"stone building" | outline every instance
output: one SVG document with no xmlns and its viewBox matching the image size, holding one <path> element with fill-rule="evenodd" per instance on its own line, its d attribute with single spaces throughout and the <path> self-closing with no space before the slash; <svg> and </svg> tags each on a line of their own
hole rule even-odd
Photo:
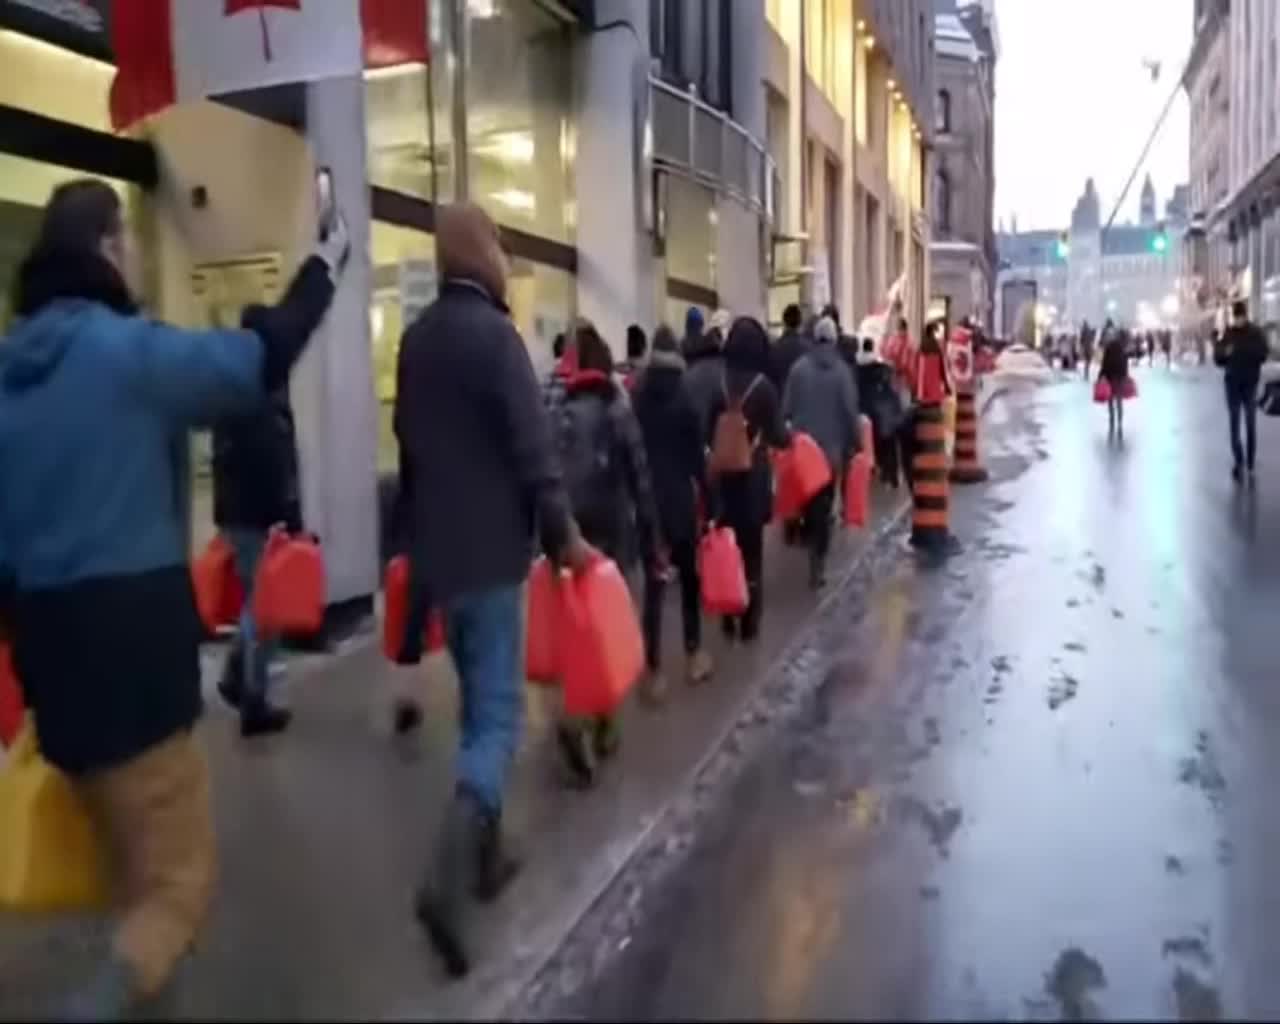
<svg viewBox="0 0 1280 1024">
<path fill-rule="evenodd" d="M 998 30 L 992 4 L 960 4 L 955 0 L 935 0 L 935 153 L 931 185 L 933 240 L 930 249 L 932 272 L 931 316 L 944 316 L 953 324 L 965 316 L 988 326 L 992 323 L 996 263 L 994 224 L 994 113 L 995 75 L 999 54 Z"/>
</svg>

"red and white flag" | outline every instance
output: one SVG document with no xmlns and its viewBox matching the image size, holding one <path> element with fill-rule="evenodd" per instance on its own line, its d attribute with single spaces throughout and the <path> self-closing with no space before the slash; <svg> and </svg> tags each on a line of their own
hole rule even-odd
<svg viewBox="0 0 1280 1024">
<path fill-rule="evenodd" d="M 380 67 L 429 60 L 427 0 L 115 0 L 111 12 L 111 38 L 117 69 L 110 96 L 112 122 L 118 131 L 170 105 L 235 91 L 358 73 L 362 67 Z"/>
</svg>

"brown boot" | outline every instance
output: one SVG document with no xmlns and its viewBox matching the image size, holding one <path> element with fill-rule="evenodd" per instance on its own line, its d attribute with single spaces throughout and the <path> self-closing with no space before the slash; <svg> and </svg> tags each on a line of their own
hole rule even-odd
<svg viewBox="0 0 1280 1024">
<path fill-rule="evenodd" d="M 714 664 L 710 655 L 704 650 L 698 650 L 689 656 L 687 671 L 689 685 L 698 685 L 710 679 L 714 671 Z"/>
</svg>

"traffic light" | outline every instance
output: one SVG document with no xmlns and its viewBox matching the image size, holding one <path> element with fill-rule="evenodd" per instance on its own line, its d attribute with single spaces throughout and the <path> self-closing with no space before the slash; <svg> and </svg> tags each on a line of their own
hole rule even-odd
<svg viewBox="0 0 1280 1024">
<path fill-rule="evenodd" d="M 1062 232 L 1058 238 L 1055 249 L 1057 257 L 1061 260 L 1066 260 L 1070 251 L 1070 246 L 1068 236 L 1066 232 Z"/>
<path fill-rule="evenodd" d="M 1164 224 L 1158 224 L 1156 230 L 1150 240 L 1150 247 L 1152 252 L 1159 254 L 1164 254 L 1168 248 L 1168 238 Z"/>
</svg>

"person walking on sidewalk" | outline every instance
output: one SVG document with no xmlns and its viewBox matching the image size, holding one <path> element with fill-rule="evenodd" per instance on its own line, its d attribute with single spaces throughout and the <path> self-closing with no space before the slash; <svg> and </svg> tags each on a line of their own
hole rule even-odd
<svg viewBox="0 0 1280 1024">
<path fill-rule="evenodd" d="M 410 474 L 411 544 L 421 580 L 445 616 L 447 646 L 460 680 L 461 726 L 455 765 L 455 789 L 440 830 L 428 876 L 417 895 L 416 913 L 451 975 L 460 976 L 469 971 L 472 955 L 466 931 L 469 898 L 495 899 L 517 869 L 500 842 L 503 796 L 522 728 L 522 588 L 532 560 L 535 525 L 550 559 L 581 572 L 593 556 L 573 521 L 551 440 L 550 423 L 528 353 L 505 305 L 507 266 L 494 221 L 474 204 L 452 204 L 438 211 L 436 240 L 442 276 L 440 294 L 405 331 L 398 359 L 394 428 Z"/>
<path fill-rule="evenodd" d="M 617 373 L 628 391 L 633 390 L 644 367 L 648 348 L 648 343 L 643 329 L 637 324 L 631 324 L 627 329 L 626 339 L 627 359 L 617 366 Z"/>
<path fill-rule="evenodd" d="M 1129 374 L 1129 360 L 1128 341 L 1123 331 L 1112 328 L 1104 334 L 1099 377 L 1106 380 L 1109 388 L 1108 410 L 1109 426 L 1109 434 L 1123 437 L 1123 394 Z"/>
<path fill-rule="evenodd" d="M 802 312 L 799 305 L 792 303 L 785 308 L 783 314 L 783 331 L 773 346 L 770 355 L 770 379 L 779 395 L 783 393 L 789 373 L 798 360 L 811 349 L 811 341 L 802 329 Z"/>
<path fill-rule="evenodd" d="M 699 536 L 698 497 L 700 493 L 712 502 L 714 494 L 708 486 L 702 429 L 683 385 L 685 366 L 672 330 L 662 325 L 655 332 L 649 361 L 633 395 L 633 407 L 641 428 L 648 457 L 660 527 L 672 567 L 678 573 L 687 679 L 693 685 L 709 679 L 714 667 L 702 644 L 702 620 L 697 553 Z M 644 628 L 648 674 L 643 692 L 651 702 L 660 703 L 666 696 L 666 683 L 661 672 L 661 637 L 665 586 L 662 574 L 650 571 L 644 578 Z M 715 518 L 714 506 L 708 510 L 709 518 Z"/>
<path fill-rule="evenodd" d="M 1224 386 L 1228 415 L 1231 449 L 1233 458 L 1232 477 L 1238 484 L 1247 472 L 1250 485 L 1255 481 L 1257 395 L 1262 367 L 1269 355 L 1269 346 L 1265 333 L 1248 318 L 1247 303 L 1237 300 L 1231 306 L 1231 322 L 1215 349 L 1215 363 L 1224 369 Z M 1240 427 L 1243 418 L 1245 433 L 1245 447 L 1241 444 Z"/>
<path fill-rule="evenodd" d="M 866 336 L 862 341 L 857 376 L 859 406 L 872 422 L 876 464 L 881 480 L 892 489 L 898 489 L 901 477 L 901 427 L 905 413 L 900 395 L 895 385 L 893 370 L 878 356 L 875 339 Z"/>
<path fill-rule="evenodd" d="M 804 527 L 809 549 L 809 584 L 815 591 L 825 585 L 826 562 L 830 547 L 835 493 L 849 459 L 860 448 L 859 407 L 857 388 L 853 376 L 837 349 L 838 327 L 831 317 L 825 316 L 816 324 L 814 348 L 798 361 L 790 374 L 784 394 L 782 414 L 789 427 L 809 435 L 823 451 L 831 468 L 831 481 L 811 499 L 804 513 Z"/>
<path fill-rule="evenodd" d="M 688 364 L 696 353 L 704 348 L 704 326 L 705 322 L 702 310 L 696 306 L 689 306 L 686 312 L 685 323 L 685 332 L 681 340 L 682 354 Z"/>
<path fill-rule="evenodd" d="M 686 372 L 684 376 L 684 385 L 700 422 L 705 424 L 713 401 L 720 389 L 725 367 L 724 336 L 719 330 L 710 330 L 703 334 L 698 334 L 696 343 L 690 345 L 690 336 L 685 337 L 685 352 Z M 691 313 L 697 312 L 696 308 L 691 308 Z"/>
<path fill-rule="evenodd" d="M 566 398 L 559 411 L 553 429 L 573 513 L 586 541 L 626 571 L 629 553 L 636 548 L 631 535 L 633 522 L 645 575 L 658 572 L 659 533 L 650 477 L 641 430 L 627 396 L 616 380 L 612 352 L 593 326 L 586 322 L 577 331 L 578 372 L 568 381 Z M 613 756 L 619 744 L 616 715 L 603 715 L 591 721 L 564 718 L 556 733 L 568 767 L 576 782 L 587 787 L 595 782 L 598 760 Z"/>
<path fill-rule="evenodd" d="M 244 329 L 193 331 L 163 325 L 141 315 L 128 283 L 130 263 L 120 200 L 110 185 L 87 178 L 56 187 L 43 212 L 37 241 L 19 268 L 15 293 L 18 321 L 0 349 L 0 563 L 14 575 L 14 651 L 43 756 L 66 774 L 103 834 L 119 914 L 107 959 L 54 1015 L 66 1020 L 121 1017 L 159 993 L 188 949 L 207 913 L 214 886 L 214 839 L 206 758 L 194 731 L 201 713 L 200 626 L 190 577 L 185 507 L 175 500 L 187 481 L 187 430 L 259 407 L 282 386 L 330 302 L 350 245 L 340 216 L 274 308 L 250 307 L 242 315 Z"/>
<path fill-rule="evenodd" d="M 258 631 L 253 612 L 253 588 L 270 529 L 279 524 L 293 534 L 302 530 L 295 428 L 287 386 L 282 386 L 262 404 L 245 415 L 225 419 L 214 425 L 213 442 L 214 521 L 234 551 L 237 571 L 246 592 L 239 623 L 239 631 L 228 657 L 218 689 L 223 699 L 240 713 L 241 734 L 246 737 L 283 731 L 290 723 L 291 713 L 269 701 L 270 675 L 278 639 Z"/>
<path fill-rule="evenodd" d="M 743 557 L 750 598 L 747 612 L 739 617 L 727 617 L 722 621 L 726 636 L 750 642 L 757 638 L 763 609 L 763 531 L 771 516 L 773 483 L 767 448 L 782 449 L 790 444 L 790 433 L 782 420 L 779 397 L 768 378 L 769 356 L 767 332 L 755 318 L 741 317 L 732 325 L 725 348 L 724 368 L 704 421 L 704 433 L 712 453 L 709 469 L 718 492 L 720 522 L 733 529 Z"/>
</svg>

